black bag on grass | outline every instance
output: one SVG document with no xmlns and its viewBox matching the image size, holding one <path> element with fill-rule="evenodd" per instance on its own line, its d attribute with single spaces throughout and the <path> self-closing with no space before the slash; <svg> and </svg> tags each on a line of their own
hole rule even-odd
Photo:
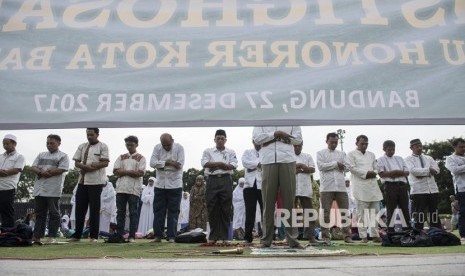
<svg viewBox="0 0 465 276">
<path fill-rule="evenodd" d="M 108 243 L 124 243 L 126 242 L 123 236 L 117 233 L 113 233 L 109 235 L 107 239 L 105 239 L 105 242 Z"/>
<path fill-rule="evenodd" d="M 394 232 L 389 232 L 383 237 L 382 246 L 403 247 L 421 247 L 432 246 L 434 245 L 430 237 L 424 232 L 417 229 L 413 229 L 408 231 Z"/>
<path fill-rule="evenodd" d="M 432 241 L 435 246 L 450 246 L 461 245 L 461 242 L 459 238 L 453 234 L 442 229 L 434 227 L 432 227 L 427 231 L 427 235 L 431 238 Z"/>
<path fill-rule="evenodd" d="M 31 226 L 21 223 L 16 226 L 8 228 L 1 227 L 0 240 L 0 246 L 6 247 L 10 246 L 14 247 L 15 246 L 30 246 L 33 244 L 32 241 L 33 231 Z"/>
<path fill-rule="evenodd" d="M 433 242 L 429 236 L 424 232 L 420 230 L 416 229 L 411 229 L 413 230 L 408 231 L 408 233 L 401 238 L 401 246 L 404 247 L 425 247 L 434 246 Z"/>
<path fill-rule="evenodd" d="M 176 236 L 175 238 L 175 242 L 178 243 L 203 243 L 207 241 L 206 238 L 206 234 L 202 232 L 195 231 L 191 231 L 191 232 L 182 233 L 182 234 Z"/>
</svg>

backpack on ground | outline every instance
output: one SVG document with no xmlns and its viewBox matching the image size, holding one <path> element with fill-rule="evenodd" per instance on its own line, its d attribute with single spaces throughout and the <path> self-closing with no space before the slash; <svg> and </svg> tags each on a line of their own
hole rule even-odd
<svg viewBox="0 0 465 276">
<path fill-rule="evenodd" d="M 189 232 L 183 233 L 175 237 L 175 242 L 178 243 L 203 243 L 207 241 L 205 233 L 197 231 L 191 231 Z"/>
<path fill-rule="evenodd" d="M 461 242 L 459 238 L 455 235 L 442 229 L 434 227 L 431 227 L 427 232 L 427 234 L 431 239 L 434 245 L 437 246 L 450 246 L 461 245 Z"/>
<path fill-rule="evenodd" d="M 14 227 L 2 227 L 0 235 L 0 246 L 6 247 L 11 246 L 30 246 L 33 244 L 32 241 L 33 231 L 31 226 L 21 223 Z"/>
<path fill-rule="evenodd" d="M 104 239 L 105 243 L 124 243 L 126 242 L 123 236 L 117 233 L 112 233 L 105 240 Z"/>
</svg>

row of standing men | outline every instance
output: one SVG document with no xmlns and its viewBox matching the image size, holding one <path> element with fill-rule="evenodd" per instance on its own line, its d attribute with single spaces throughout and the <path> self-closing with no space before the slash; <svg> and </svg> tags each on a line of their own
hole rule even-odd
<svg viewBox="0 0 465 276">
<path fill-rule="evenodd" d="M 416 227 L 423 228 L 423 221 L 426 217 L 432 227 L 439 223 L 437 216 L 438 190 L 434 177 L 439 171 L 436 162 L 430 157 L 422 154 L 422 144 L 418 138 L 409 142 L 413 154 L 403 159 L 394 155 L 395 145 L 393 141 L 387 141 L 382 145 L 386 154 L 376 160 L 374 154 L 366 150 L 368 145 L 368 138 L 363 135 L 357 136 L 356 149 L 347 155 L 336 149 L 339 136 L 335 133 L 329 133 L 326 138 L 327 148 L 317 152 L 317 166 L 320 172 L 320 205 L 323 210 L 325 223 L 329 221 L 329 213 L 334 199 L 342 210 L 348 208 L 348 200 L 345 188 L 344 173 L 350 171 L 358 210 L 380 208 L 378 203 L 382 196 L 376 181 L 378 175 L 384 183 L 389 226 L 395 208 L 399 206 L 408 223 L 410 215 L 404 205 L 408 198 L 408 181 L 411 187 L 412 205 L 412 215 Z M 244 190 L 246 212 L 255 215 L 255 209 L 261 196 L 263 203 L 263 234 L 259 246 L 269 247 L 273 239 L 275 204 L 279 190 L 283 209 L 292 213 L 297 195 L 301 203 L 310 197 L 308 190 L 301 195 L 300 188 L 316 167 L 310 163 L 311 156 L 303 153 L 297 154 L 294 148 L 302 147 L 303 143 L 300 126 L 285 127 L 254 127 L 253 134 L 254 149 L 245 152 L 242 158 L 245 171 L 246 186 Z M 155 146 L 149 165 L 157 170 L 154 205 L 154 241 L 159 242 L 164 236 L 165 218 L 167 222 L 167 234 L 170 241 L 174 240 L 182 191 L 182 169 L 184 162 L 184 148 L 167 133 L 161 135 L 160 143 Z M 228 240 L 232 194 L 232 172 L 238 166 L 235 151 L 225 147 L 227 133 L 219 128 L 214 135 L 215 147 L 204 150 L 201 160 L 207 180 L 205 194 L 210 226 L 209 241 Z M 80 144 L 72 159 L 80 172 L 76 194 L 76 232 L 70 241 L 80 241 L 86 212 L 89 206 L 90 240 L 94 242 L 98 239 L 100 196 L 106 176 L 105 169 L 109 163 L 108 146 L 98 140 L 99 128 L 87 128 L 86 133 L 88 142 Z M 57 209 L 64 177 L 69 165 L 68 155 L 58 150 L 61 140 L 58 135 L 48 135 L 47 140 L 47 151 L 39 154 L 35 160 L 32 167 L 37 176 L 34 187 L 37 222 L 34 239 L 43 238 L 47 211 L 50 215 L 49 228 L 52 232 L 59 227 L 59 220 L 53 214 Z M 138 140 L 136 136 L 128 136 L 125 141 L 128 152 L 120 155 L 115 162 L 113 172 L 117 177 L 117 232 L 124 232 L 126 206 L 129 206 L 130 219 L 136 215 L 142 180 L 146 165 L 145 157 L 137 152 Z M 15 149 L 17 138 L 9 133 L 2 141 L 6 151 L 2 156 L 2 169 L 0 173 L 0 194 L 2 225 L 9 226 L 14 192 L 25 160 Z M 446 165 L 453 175 L 459 204 L 464 205 L 463 195 L 465 191 L 464 170 L 464 156 L 465 142 L 459 138 L 454 143 L 455 153 L 447 158 Z M 296 228 L 289 225 L 286 229 L 286 238 L 291 248 L 302 248 L 298 241 Z M 245 240 L 251 243 L 251 220 L 246 214 Z M 358 216 L 361 228 L 360 235 L 364 239 L 367 222 L 362 220 L 367 217 L 362 214 Z M 137 228 L 136 220 L 130 221 L 129 239 L 133 239 Z M 465 235 L 463 224 L 464 216 L 459 217 L 459 231 L 462 239 Z M 329 230 L 322 227 L 322 237 L 329 240 Z M 346 242 L 352 242 L 346 227 L 343 231 Z M 377 237 L 374 231 L 371 236 Z"/>
</svg>

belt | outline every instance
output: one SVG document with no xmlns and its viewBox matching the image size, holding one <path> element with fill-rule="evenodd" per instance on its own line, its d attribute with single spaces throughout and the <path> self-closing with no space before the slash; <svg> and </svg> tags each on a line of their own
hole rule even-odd
<svg viewBox="0 0 465 276">
<path fill-rule="evenodd" d="M 274 138 L 273 140 L 266 142 L 262 144 L 262 147 L 265 147 L 271 144 L 276 142 L 277 140 L 277 138 Z"/>
<path fill-rule="evenodd" d="M 224 177 L 231 176 L 230 174 L 226 173 L 224 174 L 212 174 L 208 176 L 211 177 L 215 177 L 220 178 Z"/>
<path fill-rule="evenodd" d="M 287 144 L 291 144 L 288 142 L 286 142 L 277 138 L 273 138 L 275 139 L 269 141 L 262 144 L 262 147 L 265 147 L 276 142 L 281 142 Z"/>
<path fill-rule="evenodd" d="M 398 185 L 408 184 L 406 182 L 400 181 L 385 181 L 385 184 L 400 184 Z"/>
</svg>

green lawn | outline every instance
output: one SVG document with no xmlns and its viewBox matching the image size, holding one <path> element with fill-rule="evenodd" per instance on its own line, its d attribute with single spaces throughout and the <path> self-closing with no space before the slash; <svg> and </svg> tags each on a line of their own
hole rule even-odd
<svg viewBox="0 0 465 276">
<path fill-rule="evenodd" d="M 197 244 L 185 244 L 169 243 L 164 241 L 161 243 L 152 243 L 147 240 L 139 240 L 135 243 L 115 244 L 110 244 L 104 243 L 102 239 L 97 243 L 91 243 L 86 240 L 81 240 L 81 242 L 55 245 L 49 245 L 26 247 L 4 247 L 0 248 L 0 259 L 10 258 L 19 259 L 43 259 L 66 258 L 127 258 L 140 259 L 163 258 L 184 258 L 219 257 L 223 255 L 214 255 L 210 252 L 217 250 L 229 249 L 233 247 L 204 247 Z M 349 255 L 374 255 L 397 254 L 434 254 L 457 253 L 465 253 L 465 245 L 458 246 L 402 248 L 400 247 L 384 247 L 379 244 L 374 244 L 370 242 L 367 244 L 356 243 L 352 244 L 346 244 L 342 242 L 336 241 L 334 246 L 317 247 L 329 250 L 339 250 L 343 249 L 347 251 Z M 251 250 L 245 247 L 243 255 L 234 255 L 238 257 L 255 257 L 256 255 L 250 255 Z M 267 257 L 262 255 L 258 255 L 260 257 Z"/>
</svg>

